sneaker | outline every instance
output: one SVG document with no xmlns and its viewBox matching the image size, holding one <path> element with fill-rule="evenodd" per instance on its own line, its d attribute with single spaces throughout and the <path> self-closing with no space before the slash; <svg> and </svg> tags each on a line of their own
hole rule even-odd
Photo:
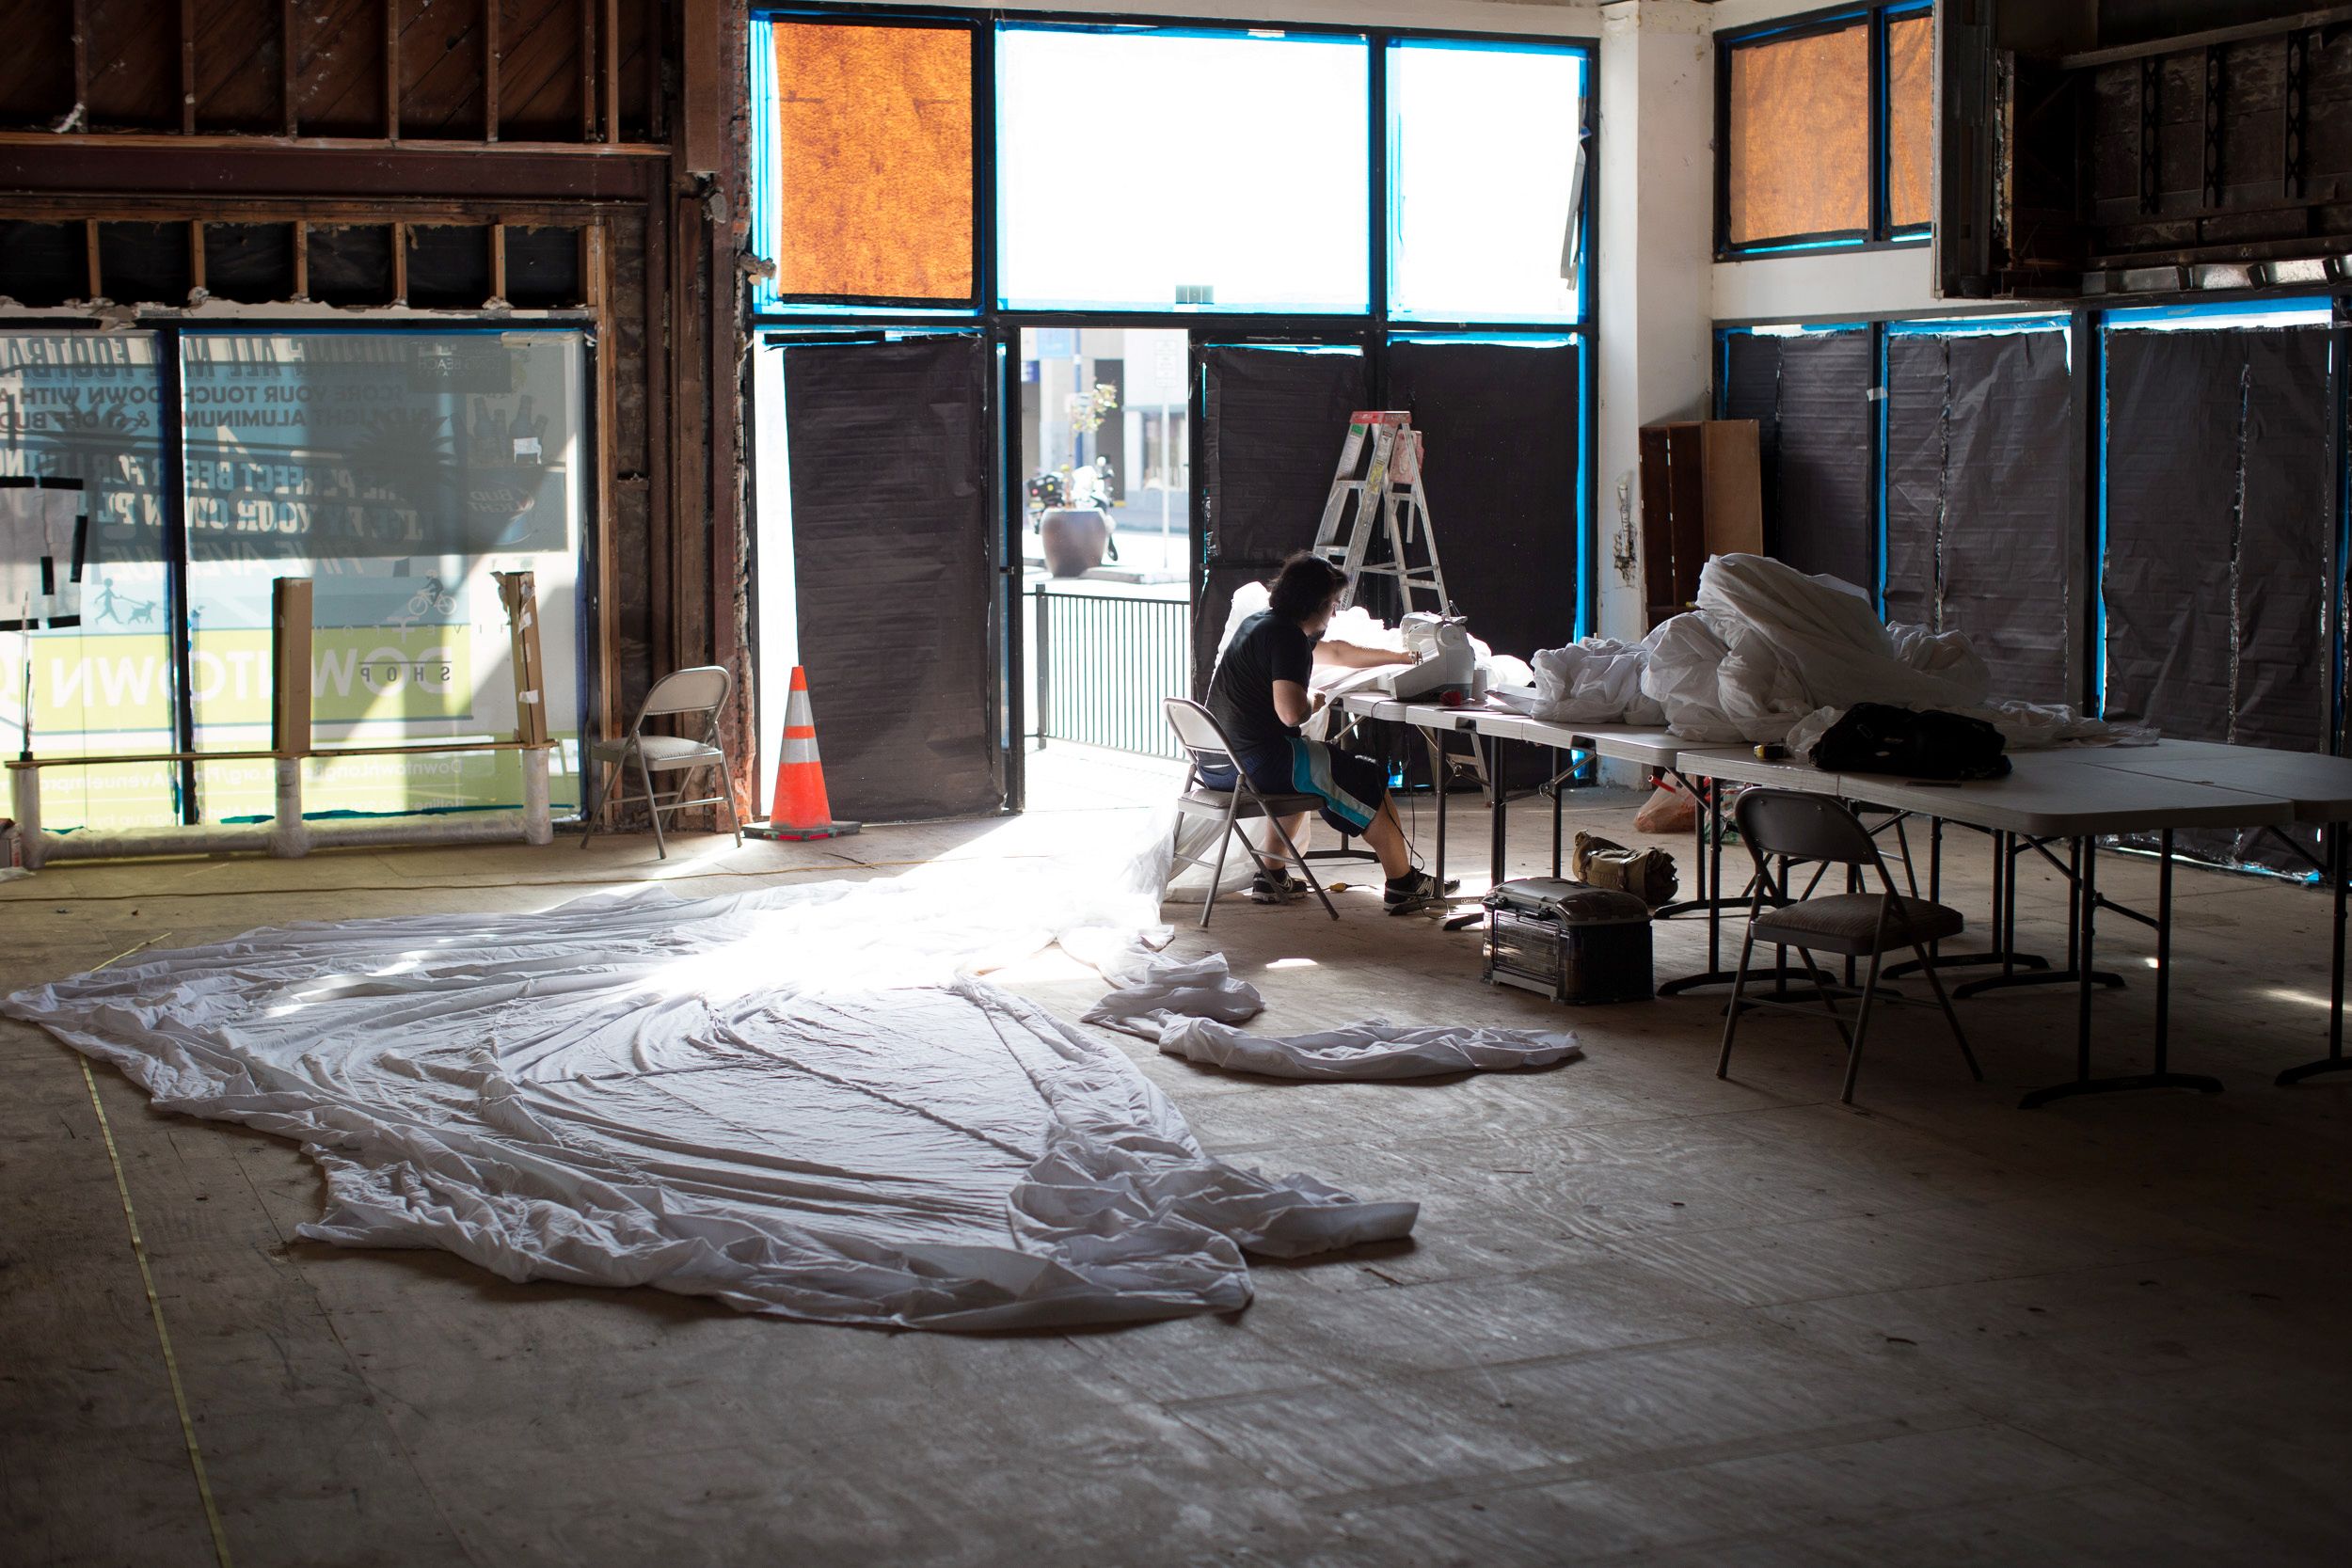
<svg viewBox="0 0 2352 1568">
<path fill-rule="evenodd" d="M 1389 879 L 1385 884 L 1384 902 L 1389 912 L 1400 914 L 1411 912 L 1439 902 L 1446 896 L 1458 889 L 1458 879 L 1449 879 L 1441 884 L 1426 871 L 1413 870 L 1403 877 Z"/>
<path fill-rule="evenodd" d="M 1270 905 L 1289 903 L 1303 895 L 1307 889 L 1304 881 L 1284 872 L 1269 872 L 1262 869 L 1252 879 L 1247 894 L 1252 902 Z"/>
</svg>

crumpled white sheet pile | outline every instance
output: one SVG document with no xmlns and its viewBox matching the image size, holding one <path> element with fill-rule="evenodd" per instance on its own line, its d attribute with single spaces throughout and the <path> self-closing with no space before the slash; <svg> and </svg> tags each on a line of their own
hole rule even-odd
<svg viewBox="0 0 2352 1568">
<path fill-rule="evenodd" d="M 2011 750 L 2085 743 L 2145 743 L 2153 732 L 2087 718 L 2071 706 L 1992 700 L 1990 672 L 1964 634 L 1881 623 L 1867 593 L 1838 578 L 1807 575 L 1763 556 L 1737 554 L 1713 557 L 1703 569 L 1695 609 L 1661 624 L 1639 645 L 1597 638 L 1535 655 L 1536 692 L 1524 710 L 1553 721 L 1658 723 L 1685 739 L 1710 743 L 1777 742 L 1803 756 L 1846 708 L 1863 701 L 1957 712 L 1979 718 L 1999 727 Z"/>
<path fill-rule="evenodd" d="M 1263 998 L 1254 987 L 1233 975 L 1223 953 L 1196 959 L 1154 958 L 1141 978 L 1104 996 L 1081 1021 L 1114 1028 L 1157 1043 L 1162 1053 L 1227 1069 L 1279 1078 L 1321 1080 L 1397 1080 L 1468 1071 L 1534 1069 L 1577 1060 L 1583 1054 L 1574 1034 L 1470 1026 L 1403 1027 L 1377 1018 L 1330 1030 L 1288 1037 L 1254 1036 L 1235 1026 L 1263 1011 Z"/>
<path fill-rule="evenodd" d="M 301 1235 L 356 1246 L 441 1246 L 501 1275 L 709 1294 L 743 1309 L 837 1323 L 942 1329 L 1061 1325 L 1240 1308 L 1250 1297 L 1244 1251 L 1286 1257 L 1408 1233 L 1414 1204 L 1362 1202 L 1304 1175 L 1270 1180 L 1208 1157 L 1173 1106 L 1118 1052 L 960 969 L 1027 955 L 1061 935 L 1079 950 L 1126 951 L 1157 912 L 1116 878 L 993 861 L 866 883 L 833 882 L 683 901 L 661 890 L 580 899 L 539 914 L 433 915 L 271 928 L 18 992 L 0 1008 L 123 1070 L 165 1110 L 237 1122 L 302 1142 L 327 1178 L 326 1212 Z"/>
</svg>

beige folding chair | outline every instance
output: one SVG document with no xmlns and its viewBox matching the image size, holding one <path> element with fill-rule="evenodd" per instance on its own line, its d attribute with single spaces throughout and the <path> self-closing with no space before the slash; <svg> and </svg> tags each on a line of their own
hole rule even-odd
<svg viewBox="0 0 2352 1568">
<path fill-rule="evenodd" d="M 1183 698 L 1164 698 L 1164 710 L 1176 737 L 1192 762 L 1178 804 L 1180 815 L 1174 847 L 1176 864 L 1212 865 L 1206 857 L 1182 853 L 1184 821 L 1197 817 L 1220 819 L 1216 854 L 1200 924 L 1208 926 L 1230 844 L 1239 838 L 1247 854 L 1258 855 L 1239 827 L 1242 820 L 1267 818 L 1283 846 L 1285 860 L 1295 865 L 1333 920 L 1340 917 L 1300 849 L 1280 823 L 1283 817 L 1316 811 L 1324 802 L 1308 794 L 1265 794 L 1256 789 L 1244 772 L 1219 722 L 1204 705 Z M 1212 789 L 1200 781 L 1203 768 L 1232 773 L 1236 783 L 1232 790 Z"/>
<path fill-rule="evenodd" d="M 1983 1077 L 1926 949 L 1928 943 L 1961 934 L 1963 915 L 1948 906 L 1898 894 L 1871 834 L 1848 807 L 1823 795 L 1759 787 L 1741 794 L 1734 809 L 1738 829 L 1756 863 L 1753 900 L 1716 1075 L 1725 1079 L 1739 1021 L 1747 1006 L 1811 1011 L 1790 1003 L 1744 996 L 1750 957 L 1758 942 L 1797 949 L 1826 1011 L 1850 1050 L 1840 1101 L 1851 1103 L 1873 997 L 1879 995 L 1883 956 L 1889 947 L 1911 947 L 1974 1077 Z M 1788 889 L 1776 883 L 1769 863 L 1777 858 L 1787 864 L 1808 863 L 1875 869 L 1882 891 L 1837 894 L 1764 907 L 1767 896 L 1784 900 Z M 1870 960 L 1851 1024 L 1836 1005 L 1831 982 L 1813 961 L 1815 951 Z M 1883 999 L 1892 1004 L 1926 1006 L 1890 991 Z"/>
<path fill-rule="evenodd" d="M 661 816 L 696 806 L 724 804 L 738 847 L 742 843 L 741 824 L 732 791 L 732 776 L 718 718 L 732 690 L 732 673 L 722 666 L 701 666 L 677 671 L 654 684 L 625 737 L 592 741 L 588 748 L 589 767 L 609 763 L 613 770 L 598 780 L 584 815 L 583 848 L 596 832 L 600 806 L 625 797 L 625 776 L 633 763 L 647 800 L 660 856 L 666 860 Z M 700 737 L 644 733 L 650 717 L 701 715 Z M 707 765 L 719 768 L 720 794 L 686 799 L 694 772 Z M 659 796 L 654 787 L 654 773 L 683 772 L 670 795 Z"/>
</svg>

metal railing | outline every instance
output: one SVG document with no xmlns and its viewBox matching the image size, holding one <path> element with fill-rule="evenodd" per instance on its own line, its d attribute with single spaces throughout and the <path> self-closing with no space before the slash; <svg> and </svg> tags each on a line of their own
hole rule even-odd
<svg viewBox="0 0 2352 1568">
<path fill-rule="evenodd" d="M 1041 585 L 1031 592 L 1032 659 L 1035 686 L 1035 740 L 1059 739 L 1171 759 L 1183 756 L 1161 711 L 1165 696 L 1190 694 L 1189 604 L 1184 600 L 1058 593 Z"/>
</svg>

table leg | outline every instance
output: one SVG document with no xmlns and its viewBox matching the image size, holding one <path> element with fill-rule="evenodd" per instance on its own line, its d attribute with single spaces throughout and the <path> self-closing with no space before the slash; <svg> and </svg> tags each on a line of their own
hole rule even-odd
<svg viewBox="0 0 2352 1568">
<path fill-rule="evenodd" d="M 1982 962 L 2000 961 L 2003 973 L 1954 986 L 1950 994 L 1957 1000 L 2005 989 L 2076 984 L 2080 969 L 2081 904 L 2078 897 L 2087 853 L 2080 841 L 2074 844 L 2068 863 L 2059 868 L 2069 882 L 2068 960 L 2063 968 L 2052 969 L 2046 958 L 2015 950 L 2019 880 L 2016 863 L 2023 854 L 2017 835 L 1998 832 L 1995 836 L 1994 933 L 1999 954 L 1983 956 Z M 2110 989 L 2122 989 L 2123 982 L 2120 974 L 2093 971 L 2090 982 Z"/>
<path fill-rule="evenodd" d="M 1929 944 L 1927 963 L 1914 958 L 1886 966 L 1883 975 L 1898 978 L 1918 973 L 1931 966 L 1939 970 L 2000 965 L 2002 974 L 1956 986 L 1950 993 L 1956 998 L 2018 981 L 2016 970 L 2047 971 L 2050 963 L 2044 957 L 2014 951 L 2014 865 L 2008 835 L 1994 832 L 1993 887 L 1987 926 L 1990 946 L 1983 952 L 1946 954 L 1940 942 Z M 1942 818 L 1932 818 L 1931 845 L 1931 901 L 1941 901 Z"/>
<path fill-rule="evenodd" d="M 1551 875 L 1556 879 L 1563 875 L 1564 857 L 1563 853 L 1564 817 L 1563 799 L 1565 777 L 1561 768 L 1561 752 L 1557 746 L 1548 748 L 1552 784 Z"/>
<path fill-rule="evenodd" d="M 2095 967 L 2095 916 L 2099 902 L 2096 886 L 2096 840 L 2085 838 L 2078 848 L 2080 872 L 2075 895 L 2079 902 L 2079 945 L 2075 972 L 2077 986 L 2077 1072 L 2074 1081 L 2031 1092 L 2020 1101 L 2021 1108 L 2034 1108 L 2062 1099 L 2084 1095 L 2160 1088 L 2188 1088 L 2206 1093 L 2220 1093 L 2223 1085 L 2216 1078 L 2168 1071 L 2165 1039 L 2166 976 L 2171 918 L 2170 832 L 2162 834 L 2164 855 L 2157 926 L 2159 960 L 2159 1016 L 2154 1071 L 2094 1080 L 2090 1074 L 2091 999 L 2097 977 Z"/>
<path fill-rule="evenodd" d="M 1503 741 L 1500 736 L 1491 737 L 1490 743 L 1482 745 L 1478 732 L 1471 731 L 1470 745 L 1480 752 L 1489 780 L 1490 813 L 1490 886 L 1500 886 L 1507 878 L 1507 792 L 1502 771 Z"/>
<path fill-rule="evenodd" d="M 1428 751 L 1437 807 L 1437 832 L 1433 873 L 1441 887 L 1445 879 L 1448 813 L 1448 784 L 1442 743 L 1432 731 L 1422 732 Z"/>
<path fill-rule="evenodd" d="M 2333 909 L 2330 1007 L 2328 1029 L 2329 1047 L 2328 1056 L 2282 1071 L 2274 1082 L 2280 1086 L 2287 1086 L 2316 1075 L 2352 1069 L 2352 1061 L 2344 1053 L 2344 1017 L 2346 955 L 2347 882 L 2352 867 L 2346 864 L 2346 829 L 2344 823 L 2330 823 L 2326 827 L 2328 872 L 2332 885 Z"/>
</svg>

